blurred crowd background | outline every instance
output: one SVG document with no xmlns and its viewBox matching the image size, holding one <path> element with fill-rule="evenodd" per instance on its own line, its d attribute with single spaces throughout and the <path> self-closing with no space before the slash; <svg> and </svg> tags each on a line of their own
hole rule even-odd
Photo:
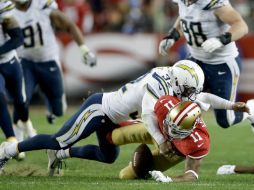
<svg viewBox="0 0 254 190">
<path fill-rule="evenodd" d="M 111 32 L 132 33 L 143 32 L 141 33 L 162 32 L 167 32 L 174 22 L 177 16 L 177 6 L 170 0 L 57 0 L 60 9 L 74 21 L 75 21 L 84 33 L 99 32 Z M 244 18 L 248 24 L 252 33 L 254 30 L 254 8 L 254 0 L 229 0 L 233 6 Z"/>
<path fill-rule="evenodd" d="M 172 65 L 178 60 L 186 58 L 188 55 L 184 38 L 179 39 L 169 51 L 169 56 L 160 56 L 158 52 L 158 44 L 163 37 L 173 25 L 178 15 L 178 6 L 170 0 L 56 0 L 59 6 L 59 9 L 78 25 L 81 30 L 83 31 L 86 43 L 91 50 L 97 55 L 97 66 L 92 68 L 84 66 L 78 48 L 70 36 L 60 32 L 57 33 L 61 49 L 61 59 L 63 71 L 65 78 L 66 91 L 67 97 L 85 97 L 93 92 L 114 90 L 127 82 L 136 78 L 156 66 Z M 254 53 L 253 49 L 254 39 L 254 0 L 230 0 L 233 7 L 240 13 L 247 23 L 249 27 L 249 34 L 236 42 L 243 62 L 242 73 L 240 79 L 239 91 L 241 100 L 253 98 L 254 94 L 254 74 Z"/>
</svg>

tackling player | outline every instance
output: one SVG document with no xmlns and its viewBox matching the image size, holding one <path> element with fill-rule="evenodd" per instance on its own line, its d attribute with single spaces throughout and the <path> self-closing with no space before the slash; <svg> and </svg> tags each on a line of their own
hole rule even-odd
<svg viewBox="0 0 254 190">
<path fill-rule="evenodd" d="M 22 29 L 24 38 L 24 44 L 22 49 L 18 52 L 21 62 L 23 68 L 26 86 L 26 93 L 29 104 L 33 95 L 35 87 L 39 86 L 42 91 L 45 95 L 48 111 L 47 118 L 50 123 L 52 123 L 55 116 L 62 116 L 66 108 L 66 103 L 61 69 L 57 41 L 53 30 L 60 30 L 69 33 L 80 48 L 85 64 L 92 66 L 96 64 L 96 59 L 94 55 L 85 44 L 82 33 L 74 23 L 67 17 L 57 9 L 57 3 L 53 0 L 13 0 L 16 6 L 14 14 Z M 19 141 L 24 140 L 24 127 L 16 126 L 15 132 Z"/>
<path fill-rule="evenodd" d="M 107 134 L 120 125 L 117 124 L 129 119 L 134 116 L 141 114 L 146 128 L 158 145 L 161 153 L 166 155 L 172 150 L 168 145 L 168 141 L 159 129 L 156 116 L 154 112 L 154 107 L 158 99 L 162 96 L 167 95 L 176 96 L 182 100 L 195 100 L 203 109 L 207 109 L 209 104 L 218 109 L 232 109 L 237 105 L 239 110 L 249 111 L 244 103 L 236 104 L 208 93 L 201 93 L 203 87 L 204 75 L 200 67 L 194 62 L 187 60 L 178 61 L 173 67 L 162 67 L 154 68 L 149 72 L 135 80 L 125 85 L 117 91 L 106 93 L 97 93 L 92 95 L 82 104 L 80 108 L 63 126 L 56 134 L 50 135 L 38 135 L 32 138 L 19 143 L 11 143 L 5 142 L 1 144 L 0 151 L 0 168 L 2 168 L 9 159 L 21 152 L 43 149 L 48 149 L 49 163 L 49 169 L 53 173 L 60 160 L 69 157 L 73 157 L 99 161 L 106 163 L 113 163 L 119 155 L 119 147 L 111 143 L 107 140 Z M 96 133 L 99 145 L 87 145 L 80 147 L 71 147 L 78 141 L 87 137 L 93 133 Z"/>
<path fill-rule="evenodd" d="M 211 93 L 228 100 L 235 101 L 236 97 L 237 87 L 240 74 L 241 64 L 238 50 L 234 42 L 247 34 L 248 28 L 245 22 L 236 10 L 230 4 L 229 0 L 174 0 L 174 2 L 178 4 L 179 10 L 179 16 L 169 34 L 160 42 L 159 49 L 159 53 L 166 56 L 169 48 L 183 35 L 187 41 L 187 44 L 190 55 L 189 59 L 197 63 L 203 70 L 206 78 L 205 83 L 205 88 L 209 88 Z M 247 103 L 251 110 L 252 115 L 250 116 L 246 114 L 235 112 L 231 110 L 221 110 L 215 109 L 215 114 L 217 122 L 221 127 L 226 128 L 238 123 L 248 118 L 254 127 L 254 100 L 249 100 Z"/>
<path fill-rule="evenodd" d="M 23 37 L 22 32 L 16 20 L 13 16 L 13 12 L 14 6 L 10 1 L 0 1 L 0 21 L 1 25 L 0 34 L 0 125 L 7 139 L 7 141 L 16 140 L 13 130 L 11 118 L 8 109 L 6 98 L 6 89 L 13 100 L 14 110 L 13 121 L 14 119 L 14 125 L 18 124 L 27 126 L 28 136 L 34 136 L 32 124 L 29 119 L 28 108 L 26 101 L 26 97 L 24 93 L 25 89 L 24 80 L 21 66 L 16 53 L 15 49 L 23 44 Z"/>
</svg>

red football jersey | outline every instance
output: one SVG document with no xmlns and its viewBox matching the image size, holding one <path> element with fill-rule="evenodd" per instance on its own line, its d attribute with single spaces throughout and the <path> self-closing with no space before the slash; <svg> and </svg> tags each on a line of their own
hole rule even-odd
<svg viewBox="0 0 254 190">
<path fill-rule="evenodd" d="M 201 118 L 199 118 L 194 127 L 194 129 L 192 133 L 187 137 L 183 139 L 173 139 L 171 142 L 178 151 L 185 156 L 188 156 L 192 158 L 197 159 L 201 158 L 205 156 L 209 153 L 210 145 L 210 140 L 208 131 L 205 124 Z M 159 126 L 162 132 L 163 125 L 163 121 L 165 118 L 169 110 L 173 107 L 178 103 L 181 101 L 176 97 L 172 96 L 162 96 L 157 102 L 154 109 L 157 117 Z"/>
</svg>

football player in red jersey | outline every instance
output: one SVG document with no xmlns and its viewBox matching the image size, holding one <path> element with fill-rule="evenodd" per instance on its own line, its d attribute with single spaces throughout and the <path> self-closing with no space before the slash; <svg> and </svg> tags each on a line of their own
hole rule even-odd
<svg viewBox="0 0 254 190">
<path fill-rule="evenodd" d="M 154 109 L 161 133 L 166 137 L 168 146 L 170 147 L 171 151 L 165 156 L 160 153 L 158 149 L 152 150 L 153 164 L 152 171 L 149 172 L 152 177 L 157 181 L 161 182 L 184 181 L 193 181 L 198 179 L 198 175 L 201 164 L 202 158 L 206 156 L 209 152 L 210 146 L 210 140 L 208 131 L 205 124 L 201 118 L 201 111 L 199 107 L 196 103 L 188 101 L 182 102 L 177 98 L 173 96 L 162 96 L 157 102 Z M 131 143 L 153 143 L 153 140 L 141 122 L 134 125 L 136 126 L 130 125 L 116 129 L 111 134 L 111 141 L 115 144 L 121 145 Z M 172 177 L 165 176 L 162 172 L 170 168 L 184 160 L 185 158 L 185 172 L 182 176 Z M 122 179 L 127 179 L 142 178 L 145 176 L 139 176 L 133 167 L 133 163 L 131 163 L 121 170 L 119 176 Z M 137 164 L 139 164 L 137 160 Z"/>
<path fill-rule="evenodd" d="M 143 168 L 148 172 L 147 168 L 152 168 L 149 173 L 156 181 L 165 183 L 179 181 L 193 181 L 198 179 L 198 175 L 201 164 L 202 158 L 206 156 L 209 152 L 210 146 L 210 140 L 208 131 L 204 122 L 201 117 L 201 111 L 199 107 L 196 103 L 187 101 L 186 102 L 182 102 L 177 98 L 173 96 L 162 96 L 157 102 L 154 109 L 160 130 L 167 140 L 167 143 L 171 150 L 166 156 L 162 155 L 157 148 L 152 151 L 152 157 L 153 163 Z M 125 123 L 127 126 L 116 129 L 111 133 L 111 140 L 113 144 L 121 145 L 131 143 L 143 143 L 152 144 L 153 140 L 145 128 L 142 123 L 134 123 L 135 127 L 129 123 Z M 119 176 L 122 179 L 144 178 L 145 175 L 140 176 L 137 172 L 144 174 L 144 171 L 136 171 L 131 161 L 130 164 L 121 170 Z M 162 172 L 174 166 L 184 160 L 185 158 L 185 172 L 182 176 L 172 177 L 165 176 Z M 139 161 L 135 159 L 137 165 L 145 161 L 145 157 L 150 155 L 144 155 L 139 158 Z M 235 104 L 233 109 L 240 111 L 239 107 Z"/>
</svg>

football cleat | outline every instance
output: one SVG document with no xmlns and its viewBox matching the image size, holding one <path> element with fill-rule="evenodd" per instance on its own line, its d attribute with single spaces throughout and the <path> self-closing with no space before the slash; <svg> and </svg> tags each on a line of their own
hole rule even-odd
<svg viewBox="0 0 254 190">
<path fill-rule="evenodd" d="M 236 166 L 234 165 L 224 165 L 220 167 L 219 167 L 217 171 L 217 175 L 226 175 L 233 174 L 236 172 L 234 170 Z"/>
<path fill-rule="evenodd" d="M 63 160 L 57 158 L 56 154 L 57 152 L 57 150 L 52 150 L 48 149 L 47 151 L 48 159 L 48 175 L 51 176 L 59 176 L 63 175 L 62 167 L 63 161 Z"/>
<path fill-rule="evenodd" d="M 4 167 L 8 161 L 10 159 L 12 158 L 8 155 L 7 155 L 5 151 L 6 147 L 7 146 L 12 143 L 15 143 L 13 142 L 3 142 L 0 146 L 0 170 L 3 170 L 4 168 Z"/>
<path fill-rule="evenodd" d="M 246 105 L 249 107 L 250 113 L 249 117 L 248 115 L 247 118 L 251 123 L 251 128 L 254 134 L 254 99 L 250 99 L 252 100 L 248 100 L 246 103 Z"/>
</svg>

